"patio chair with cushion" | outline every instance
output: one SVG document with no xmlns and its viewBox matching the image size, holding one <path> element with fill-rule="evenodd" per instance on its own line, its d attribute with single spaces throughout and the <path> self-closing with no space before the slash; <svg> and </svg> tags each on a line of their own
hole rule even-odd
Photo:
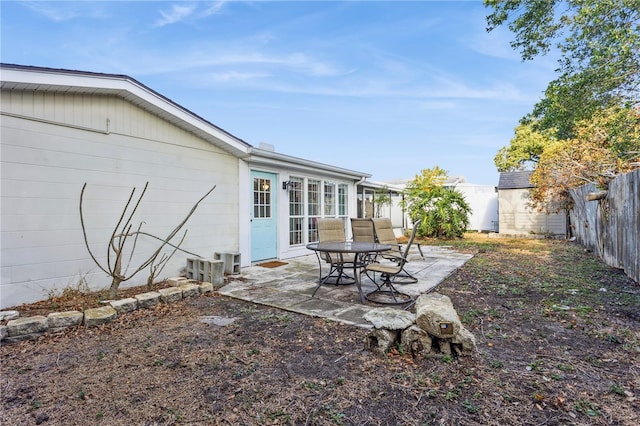
<svg viewBox="0 0 640 426">
<path fill-rule="evenodd" d="M 377 242 L 383 244 L 387 244 L 392 245 L 392 249 L 381 253 L 380 257 L 393 262 L 400 263 L 404 257 L 403 252 L 402 244 L 398 243 L 392 225 L 390 218 L 375 218 L 372 219 Z M 410 284 L 415 283 L 419 280 L 405 270 L 403 265 L 403 272 L 394 276 L 394 283 L 399 284 Z M 412 235 L 414 236 L 418 226 L 418 222 L 415 222 L 413 228 Z M 406 263 L 406 258 L 404 263 Z"/>
<path fill-rule="evenodd" d="M 367 294 L 366 298 L 371 301 L 384 304 L 402 304 L 412 302 L 412 297 L 397 290 L 393 284 L 406 283 L 406 281 L 399 281 L 395 279 L 399 277 L 403 280 L 406 280 L 407 274 L 404 269 L 410 249 L 414 241 L 419 222 L 414 224 L 410 238 L 401 255 L 393 258 L 386 262 L 375 262 L 366 265 L 364 269 L 367 276 L 371 273 L 380 273 L 380 280 L 373 280 L 377 288 L 373 291 Z M 409 276 L 413 279 L 417 282 L 416 278 Z"/>
<path fill-rule="evenodd" d="M 388 252 L 384 253 L 390 255 L 401 255 L 401 244 L 398 243 L 397 239 L 393 230 L 392 221 L 388 218 L 374 218 L 370 220 L 372 220 L 374 227 L 375 238 L 378 243 L 391 245 L 392 249 Z"/>
<path fill-rule="evenodd" d="M 358 242 L 375 243 L 376 240 L 373 222 L 370 218 L 351 218 L 352 237 L 354 242 Z M 371 253 L 364 256 L 364 263 L 368 263 L 375 260 L 377 253 Z"/>
<path fill-rule="evenodd" d="M 318 252 L 316 253 L 326 262 L 330 264 L 330 270 L 328 274 L 320 278 L 320 283 L 339 284 L 352 284 L 356 281 L 344 272 L 345 269 L 353 269 L 355 259 L 353 254 Z M 342 242 L 346 241 L 345 229 L 343 220 L 338 218 L 317 218 L 318 236 L 319 243 L 326 242 Z"/>
<path fill-rule="evenodd" d="M 398 243 L 397 239 L 393 230 L 392 221 L 388 218 L 373 218 L 374 228 L 377 240 L 376 242 L 394 245 L 398 252 L 402 252 L 402 245 Z M 413 242 L 417 247 L 421 257 L 424 258 L 424 255 L 422 251 L 421 244 L 418 242 Z"/>
<path fill-rule="evenodd" d="M 352 231 L 353 241 L 360 242 L 365 242 L 372 243 L 376 242 L 375 237 L 374 225 L 372 220 L 368 218 L 351 218 L 351 227 Z"/>
</svg>

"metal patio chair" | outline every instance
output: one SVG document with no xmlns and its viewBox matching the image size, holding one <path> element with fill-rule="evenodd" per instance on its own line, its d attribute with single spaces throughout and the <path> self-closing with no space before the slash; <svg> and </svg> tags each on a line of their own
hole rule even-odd
<svg viewBox="0 0 640 426">
<path fill-rule="evenodd" d="M 386 252 L 380 253 L 379 257 L 395 263 L 402 263 L 403 267 L 402 273 L 396 274 L 394 276 L 394 284 L 410 284 L 415 283 L 419 280 L 404 269 L 404 263 L 406 263 L 406 258 L 403 262 L 402 259 L 406 257 L 403 253 L 403 249 L 402 244 L 398 243 L 392 225 L 390 218 L 374 218 L 373 221 L 376 238 L 378 243 L 387 244 L 392 245 L 392 249 Z M 415 232 L 419 226 L 419 222 L 415 222 L 413 228 L 411 242 L 405 247 L 410 247 L 415 236 Z M 408 256 L 408 250 L 405 248 L 405 251 Z"/>
<path fill-rule="evenodd" d="M 356 280 L 345 273 L 345 269 L 354 269 L 355 256 L 351 254 L 319 252 L 315 252 L 320 258 L 330 265 L 330 269 L 328 274 L 320 278 L 320 282 L 339 285 L 344 284 L 353 284 Z M 318 236 L 319 243 L 326 242 L 342 242 L 346 241 L 345 229 L 343 220 L 338 218 L 317 218 Z"/>
<path fill-rule="evenodd" d="M 380 273 L 380 280 L 372 280 L 376 286 L 376 289 L 366 295 L 367 300 L 378 303 L 385 304 L 403 304 L 413 302 L 411 296 L 401 292 L 393 284 L 407 283 L 407 274 L 404 269 L 410 249 L 414 241 L 419 222 L 415 222 L 410 238 L 400 256 L 389 258 L 389 262 L 375 262 L 367 264 L 364 269 L 365 273 L 370 277 L 369 273 Z M 408 275 L 413 279 L 417 282 L 417 279 Z M 402 281 L 397 281 L 398 277 Z"/>
<path fill-rule="evenodd" d="M 352 231 L 353 241 L 360 242 L 367 242 L 372 243 L 376 242 L 375 235 L 374 225 L 372 220 L 368 218 L 350 218 Z"/>
</svg>

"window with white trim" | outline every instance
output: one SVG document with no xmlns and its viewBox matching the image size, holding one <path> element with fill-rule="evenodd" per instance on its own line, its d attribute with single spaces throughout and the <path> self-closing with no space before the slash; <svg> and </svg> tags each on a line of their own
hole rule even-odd
<svg viewBox="0 0 640 426">
<path fill-rule="evenodd" d="M 307 194 L 308 200 L 307 204 L 308 208 L 308 241 L 310 242 L 318 240 L 317 227 L 317 223 L 316 219 L 321 216 L 321 181 L 309 179 L 307 185 Z"/>
<path fill-rule="evenodd" d="M 289 181 L 289 245 L 298 245 L 304 243 L 304 225 L 305 221 L 304 204 L 304 178 L 296 177 L 291 177 Z"/>
<path fill-rule="evenodd" d="M 338 216 L 343 217 L 348 217 L 348 184 L 338 184 Z"/>
<path fill-rule="evenodd" d="M 336 200 L 335 193 L 336 187 L 335 183 L 324 181 L 324 217 L 336 217 Z"/>
<path fill-rule="evenodd" d="M 323 217 L 337 217 L 342 218 L 346 226 L 348 222 L 348 184 L 325 181 L 318 179 L 290 176 L 287 188 L 289 196 L 289 246 L 300 245 L 318 240 L 317 227 L 317 219 Z"/>
</svg>

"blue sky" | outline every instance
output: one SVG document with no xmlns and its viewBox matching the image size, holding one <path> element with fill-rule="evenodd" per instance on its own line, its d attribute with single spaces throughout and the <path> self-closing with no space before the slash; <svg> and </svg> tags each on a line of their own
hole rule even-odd
<svg viewBox="0 0 640 426">
<path fill-rule="evenodd" d="M 2 0 L 0 60 L 9 63 L 128 75 L 256 147 L 262 142 L 274 145 L 277 152 L 372 174 L 375 182 L 413 177 L 423 169 L 439 166 L 453 176 L 465 176 L 470 183 L 497 185 L 498 175 L 492 160 L 499 148 L 508 144 L 519 119 L 530 111 L 554 76 L 556 61 L 545 57 L 524 63 L 509 45 L 513 35 L 503 28 L 487 34 L 485 17 L 490 11 L 479 1 L 354 1 L 350 2 L 310 1 L 126 1 L 40 2 Z"/>
</svg>

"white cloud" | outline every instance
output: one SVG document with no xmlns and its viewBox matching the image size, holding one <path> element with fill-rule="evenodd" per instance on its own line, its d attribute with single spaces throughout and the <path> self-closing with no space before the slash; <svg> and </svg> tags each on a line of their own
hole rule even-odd
<svg viewBox="0 0 640 426">
<path fill-rule="evenodd" d="M 270 74 L 266 73 L 247 72 L 229 71 L 223 72 L 214 72 L 208 74 L 212 81 L 219 83 L 239 82 L 243 82 L 270 77 Z"/>
<path fill-rule="evenodd" d="M 55 2 L 33 1 L 20 2 L 22 5 L 52 21 L 57 22 L 62 22 L 74 19 L 79 17 L 100 18 L 106 17 L 100 5 L 93 2 Z"/>
<path fill-rule="evenodd" d="M 188 18 L 195 19 L 202 19 L 221 13 L 228 0 L 222 0 L 213 2 L 207 7 L 202 10 L 199 8 L 200 4 L 193 3 L 189 4 L 172 4 L 170 10 L 160 10 L 161 18 L 156 21 L 155 26 L 160 27 L 180 22 Z"/>
<path fill-rule="evenodd" d="M 211 4 L 201 15 L 201 17 L 206 17 L 220 13 L 224 7 L 227 2 L 227 0 L 219 0 L 221 1 L 216 1 Z"/>
<path fill-rule="evenodd" d="M 346 71 L 329 62 L 320 60 L 301 53 L 294 53 L 282 55 L 274 54 L 266 54 L 258 52 L 246 53 L 237 53 L 233 52 L 225 54 L 218 51 L 212 51 L 208 54 L 206 50 L 197 50 L 196 52 L 186 55 L 179 61 L 175 61 L 176 66 L 181 69 L 208 67 L 233 66 L 238 67 L 242 66 L 263 67 L 269 70 L 269 74 L 277 75 L 283 73 L 296 73 L 311 76 L 315 76 L 328 77 L 348 74 L 351 71 Z M 204 57 L 208 59 L 201 59 Z"/>
<path fill-rule="evenodd" d="M 156 26 L 160 26 L 159 27 L 179 22 L 192 15 L 196 7 L 195 5 L 172 4 L 170 11 L 160 10 L 162 18 L 156 21 Z"/>
</svg>

